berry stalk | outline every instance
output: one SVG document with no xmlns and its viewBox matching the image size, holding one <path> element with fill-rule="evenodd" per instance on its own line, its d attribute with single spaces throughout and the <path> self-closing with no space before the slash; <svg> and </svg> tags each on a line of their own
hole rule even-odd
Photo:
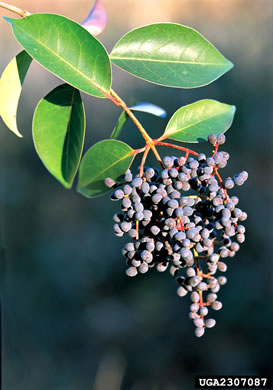
<svg viewBox="0 0 273 390">
<path fill-rule="evenodd" d="M 142 177 L 144 172 L 144 165 L 149 152 L 151 148 L 149 148 L 151 147 L 147 145 L 145 148 L 145 149 L 142 159 L 139 172 L 139 177 Z"/>
</svg>

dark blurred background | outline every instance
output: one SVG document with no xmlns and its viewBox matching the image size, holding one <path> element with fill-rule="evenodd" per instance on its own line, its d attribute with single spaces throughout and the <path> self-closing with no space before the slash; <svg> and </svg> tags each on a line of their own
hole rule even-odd
<svg viewBox="0 0 273 390">
<path fill-rule="evenodd" d="M 34 150 L 31 133 L 32 115 L 38 100 L 61 82 L 36 64 L 32 64 L 26 79 L 20 103 L 18 120 L 23 139 L 15 137 L 0 120 L 0 158 L 1 188 L 0 192 L 2 321 L 3 343 L 3 390 L 174 390 L 194 388 L 194 375 L 248 375 L 272 373 L 272 179 L 272 61 L 272 2 L 268 0 L 115 0 L 104 0 L 109 16 L 108 26 L 99 38 L 109 51 L 124 33 L 143 24 L 167 21 L 182 23 L 198 30 L 235 64 L 234 69 L 209 86 L 191 90 L 167 88 L 147 83 L 117 69 L 113 70 L 113 87 L 129 104 L 131 99 L 153 102 L 165 108 L 169 114 L 165 120 L 139 113 L 140 118 L 153 137 L 158 137 L 174 111 L 183 105 L 204 98 L 210 98 L 238 106 L 234 123 L 228 134 L 225 149 L 232 156 L 224 173 L 227 177 L 246 169 L 249 173 L 249 181 L 232 192 L 240 197 L 240 206 L 248 213 L 246 241 L 235 258 L 229 260 L 228 283 L 219 293 L 224 308 L 214 314 L 218 325 L 199 340 L 194 335 L 194 327 L 188 316 L 190 302 L 188 297 L 180 298 L 176 295 L 176 284 L 167 272 L 162 274 L 152 272 L 130 280 L 125 274 L 125 262 L 120 252 L 125 242 L 112 234 L 112 216 L 118 206 L 106 196 L 89 200 L 76 193 L 75 188 L 68 192 L 47 172 Z M 86 149 L 98 140 L 109 137 L 121 110 L 110 102 L 84 95 L 87 117 Z M 75 1 L 49 0 L 45 1 L 17 0 L 13 4 L 33 12 L 60 13 L 79 22 L 84 20 L 93 3 L 86 0 Z M 0 19 L 0 71 L 20 50 L 7 23 Z M 133 125 L 127 124 L 123 139 L 134 147 L 143 147 L 143 142 Z M 207 151 L 207 145 L 197 145 L 197 151 Z M 11 14 L 1 9 L 0 16 Z M 148 163 L 156 164 L 152 156 Z"/>
</svg>

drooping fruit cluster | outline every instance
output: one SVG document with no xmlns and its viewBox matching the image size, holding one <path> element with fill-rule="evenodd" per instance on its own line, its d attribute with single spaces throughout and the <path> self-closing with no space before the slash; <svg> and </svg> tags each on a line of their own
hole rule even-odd
<svg viewBox="0 0 273 390">
<path fill-rule="evenodd" d="M 217 299 L 217 295 L 222 285 L 226 284 L 227 280 L 226 276 L 215 276 L 217 271 L 224 272 L 228 269 L 224 259 L 235 256 L 245 239 L 245 227 L 240 223 L 247 218 L 247 214 L 238 207 L 239 198 L 235 196 L 229 197 L 227 191 L 237 185 L 242 185 L 249 175 L 245 171 L 223 181 L 217 170 L 225 167 L 230 155 L 226 152 L 218 152 L 218 145 L 225 143 L 225 136 L 222 134 L 217 137 L 213 135 L 209 135 L 209 140 L 215 147 L 212 157 L 207 157 L 202 153 L 193 157 L 163 157 L 164 169 L 160 171 L 156 168 L 145 168 L 143 177 L 135 176 L 128 170 L 124 177 L 125 183 L 111 194 L 112 200 L 121 202 L 121 209 L 114 217 L 114 233 L 120 237 L 127 234 L 131 240 L 123 247 L 123 254 L 126 258 L 128 267 L 126 271 L 127 275 L 131 277 L 145 273 L 154 267 L 160 272 L 164 272 L 168 268 L 178 284 L 177 294 L 181 297 L 189 293 L 192 301 L 189 315 L 196 327 L 195 334 L 199 337 L 203 335 L 206 329 L 215 326 L 215 319 L 207 317 L 210 308 L 216 310 L 221 309 L 222 303 Z M 109 187 L 113 186 L 114 181 L 107 177 L 105 182 Z"/>
</svg>

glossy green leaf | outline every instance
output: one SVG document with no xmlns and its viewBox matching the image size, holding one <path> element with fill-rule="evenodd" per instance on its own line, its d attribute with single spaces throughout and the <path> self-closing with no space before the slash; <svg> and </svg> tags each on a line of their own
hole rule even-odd
<svg viewBox="0 0 273 390">
<path fill-rule="evenodd" d="M 102 44 L 83 27 L 71 20 L 59 15 L 51 14 L 35 14 L 21 19 L 4 18 L 11 23 L 15 37 L 22 46 L 34 59 L 48 70 L 63 80 L 75 87 L 91 95 L 98 97 L 105 97 L 104 93 L 109 93 L 111 84 L 111 69 L 108 55 Z"/>
<path fill-rule="evenodd" d="M 15 57 L 12 60 L 7 66 L 4 71 L 0 80 L 0 114 L 3 120 L 7 127 L 19 137 L 23 137 L 22 136 L 18 129 L 17 124 L 17 110 L 23 84 L 26 74 L 31 63 L 32 59 L 24 50 Z"/>
<path fill-rule="evenodd" d="M 130 107 L 129 106 L 130 110 L 147 113 L 163 118 L 165 118 L 167 114 L 165 110 L 162 108 L 158 106 L 151 103 L 144 102 L 140 102 L 136 104 Z M 113 139 L 117 139 L 121 132 L 125 124 L 129 118 L 129 116 L 123 111 L 120 116 L 116 125 L 112 132 L 111 137 Z"/>
<path fill-rule="evenodd" d="M 39 102 L 35 111 L 33 121 L 33 138 L 36 150 L 42 161 L 51 174 L 57 178 L 66 188 L 71 188 L 74 177 L 78 169 L 83 147 L 85 132 L 85 115 L 83 105 L 79 91 L 67 84 L 63 84 L 53 90 Z"/>
<path fill-rule="evenodd" d="M 208 41 L 203 36 L 193 29 L 182 25 L 171 23 L 161 23 L 144 26 L 136 29 L 128 33 L 115 45 L 110 56 L 112 63 L 124 70 L 138 77 L 150 82 L 171 87 L 192 88 L 203 86 L 208 84 L 215 80 L 232 68 L 233 64 L 229 61 Z"/>
<path fill-rule="evenodd" d="M 109 176 L 117 182 L 130 166 L 134 158 L 134 151 L 130 146 L 123 142 L 116 140 L 104 140 L 95 144 L 87 151 L 82 160 L 80 167 L 79 174 L 78 191 L 85 196 L 90 197 L 100 196 L 109 191 L 109 188 L 105 186 L 104 181 Z"/>
<path fill-rule="evenodd" d="M 224 104 L 214 100 L 204 99 L 185 106 L 176 111 L 168 123 L 165 131 L 161 139 L 167 138 L 183 142 L 196 143 L 204 141 L 207 141 L 208 135 L 213 134 L 217 135 L 228 130 L 232 123 L 236 108 L 235 106 Z"/>
<path fill-rule="evenodd" d="M 123 111 L 120 116 L 117 122 L 115 127 L 112 132 L 111 137 L 113 139 L 117 139 L 119 136 L 123 128 L 129 117 L 128 116 L 125 111 Z"/>
</svg>

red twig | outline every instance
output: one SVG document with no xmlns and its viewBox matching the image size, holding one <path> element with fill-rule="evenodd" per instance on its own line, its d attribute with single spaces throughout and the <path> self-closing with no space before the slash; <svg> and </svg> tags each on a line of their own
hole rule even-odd
<svg viewBox="0 0 273 390">
<path fill-rule="evenodd" d="M 225 196 L 225 201 L 229 201 L 229 199 L 226 189 L 224 185 L 224 183 L 219 173 L 217 168 L 215 167 L 214 166 L 214 171 L 215 175 L 218 179 L 221 186 L 224 192 Z"/>
<path fill-rule="evenodd" d="M 142 148 L 133 150 L 129 155 L 128 153 L 128 156 L 133 155 L 135 155 L 141 153 L 145 151 L 146 147 L 144 147 Z"/>
<path fill-rule="evenodd" d="M 144 165 L 148 154 L 150 150 L 150 148 L 151 147 L 147 146 L 145 147 L 145 151 L 144 151 L 141 163 L 139 173 L 139 177 L 142 177 L 143 175 L 144 169 Z"/>
<path fill-rule="evenodd" d="M 212 159 L 218 151 L 219 145 L 217 142 L 215 145 L 215 148 L 213 152 Z"/>
<path fill-rule="evenodd" d="M 189 154 L 194 154 L 192 155 L 198 156 L 198 153 L 190 149 L 186 148 L 173 144 L 162 142 L 155 140 L 153 140 L 155 144 L 155 145 L 171 147 L 171 148 L 175 148 L 176 149 L 181 150 Z"/>
<path fill-rule="evenodd" d="M 180 230 L 184 232 L 185 230 L 185 228 L 182 222 L 181 218 L 179 218 L 179 220 Z"/>
<path fill-rule="evenodd" d="M 136 240 L 139 240 L 139 222 L 137 219 L 136 224 L 136 229 L 137 233 Z"/>
</svg>

